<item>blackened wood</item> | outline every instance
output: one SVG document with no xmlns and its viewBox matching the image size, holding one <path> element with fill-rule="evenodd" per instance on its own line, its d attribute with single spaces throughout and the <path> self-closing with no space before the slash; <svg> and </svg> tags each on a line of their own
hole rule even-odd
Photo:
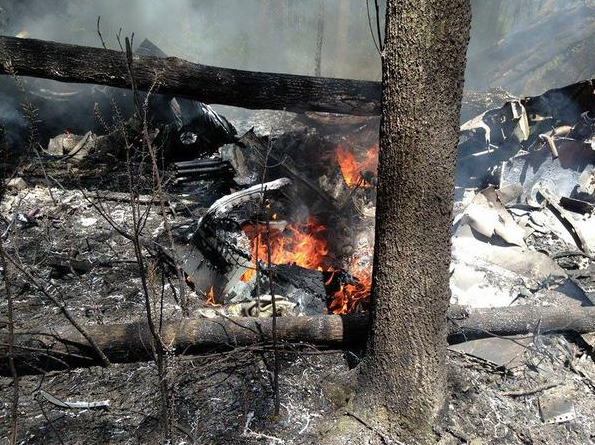
<svg viewBox="0 0 595 445">
<path fill-rule="evenodd" d="M 496 336 L 508 336 L 528 334 L 547 334 L 565 332 L 584 333 L 595 332 L 595 307 L 568 307 L 516 306 L 495 308 L 469 309 L 455 306 L 448 309 L 448 340 L 450 344 L 460 343 L 467 340 Z"/>
<path fill-rule="evenodd" d="M 475 309 L 451 308 L 448 313 L 448 339 L 450 344 L 497 335 L 504 336 L 537 333 L 571 332 L 580 333 L 595 332 L 595 307 L 543 307 L 516 306 L 503 308 Z M 163 331 L 165 342 L 173 345 L 177 354 L 197 354 L 228 350 L 238 347 L 255 346 L 270 343 L 272 336 L 272 320 L 251 318 L 220 318 L 213 319 L 176 320 L 165 323 Z M 71 329 L 64 329 L 55 336 L 25 333 L 16 335 L 15 362 L 21 375 L 60 369 L 101 365 L 92 349 L 79 333 Z M 281 343 L 303 343 L 325 348 L 337 348 L 357 346 L 365 342 L 367 337 L 368 316 L 364 313 L 344 316 L 333 315 L 309 317 L 281 317 L 277 318 L 278 338 Z M 152 360 L 151 335 L 145 322 L 109 325 L 92 325 L 85 328 L 112 363 L 123 363 Z M 9 377 L 7 335 L 3 333 L 0 337 L 0 375 Z"/>
<path fill-rule="evenodd" d="M 157 78 L 159 82 L 158 93 L 197 100 L 205 103 L 228 105 L 252 109 L 273 109 L 297 112 L 316 111 L 361 115 L 378 115 L 380 111 L 381 88 L 379 82 L 246 71 L 215 67 L 192 63 L 175 57 L 159 58 L 134 54 L 133 67 L 137 87 L 145 91 L 151 88 Z M 11 63 L 18 75 L 38 77 L 65 82 L 87 83 L 126 88 L 131 86 L 126 67 L 126 56 L 123 52 L 38 40 L 0 36 L 0 74 L 8 74 L 5 63 Z"/>
</svg>

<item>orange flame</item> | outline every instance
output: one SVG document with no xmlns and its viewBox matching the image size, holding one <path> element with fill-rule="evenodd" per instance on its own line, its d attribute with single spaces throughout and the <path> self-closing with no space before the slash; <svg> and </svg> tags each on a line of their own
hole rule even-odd
<svg viewBox="0 0 595 445">
<path fill-rule="evenodd" d="M 267 240 L 267 227 L 263 224 L 245 226 L 244 230 L 251 241 L 252 264 L 256 265 L 257 254 L 260 262 L 268 263 L 268 256 L 269 244 L 271 249 L 271 264 L 293 264 L 307 269 L 318 270 L 323 270 L 328 250 L 326 241 L 323 237 L 323 232 L 327 229 L 322 225 L 318 224 L 314 218 L 309 217 L 307 222 L 303 224 L 291 224 L 283 231 L 274 228 L 270 229 L 270 240 Z M 255 269 L 248 269 L 240 279 L 245 282 L 250 281 L 255 273 Z"/>
<path fill-rule="evenodd" d="M 220 304 L 217 304 L 215 298 L 214 286 L 211 286 L 207 294 L 207 297 L 206 304 L 210 306 L 220 306 Z"/>
<path fill-rule="evenodd" d="M 334 271 L 333 267 L 328 267 L 328 252 L 327 243 L 324 237 L 325 226 L 319 224 L 311 216 L 305 224 L 291 224 L 283 231 L 274 228 L 270 228 L 270 242 L 267 242 L 267 230 L 265 224 L 249 225 L 243 228 L 251 241 L 252 264 L 254 265 L 258 254 L 258 260 L 266 264 L 268 260 L 268 247 L 271 246 L 271 264 L 293 264 L 310 270 Z M 344 285 L 333 295 L 329 308 L 332 313 L 343 314 L 354 312 L 360 303 L 368 301 L 371 287 L 371 262 L 367 261 L 367 253 L 353 257 L 350 263 L 349 271 L 358 283 Z M 248 269 L 240 279 L 244 282 L 249 282 L 255 274 L 255 269 Z M 327 286 L 333 280 L 332 275 L 326 284 Z"/>
<path fill-rule="evenodd" d="M 370 171 L 377 174 L 378 162 L 379 145 L 376 144 L 368 148 L 365 152 L 363 156 L 356 157 L 355 153 L 351 150 L 339 144 L 335 150 L 336 157 L 342 173 L 345 182 L 348 187 L 354 187 L 362 182 L 363 180 L 361 173 L 365 171 Z"/>
<path fill-rule="evenodd" d="M 357 255 L 352 258 L 349 269 L 350 274 L 354 277 L 357 282 L 355 285 L 351 284 L 342 285 L 340 289 L 333 295 L 329 310 L 335 314 L 347 314 L 355 311 L 360 303 L 369 301 L 372 282 L 371 262 L 362 262 L 362 256 Z"/>
</svg>

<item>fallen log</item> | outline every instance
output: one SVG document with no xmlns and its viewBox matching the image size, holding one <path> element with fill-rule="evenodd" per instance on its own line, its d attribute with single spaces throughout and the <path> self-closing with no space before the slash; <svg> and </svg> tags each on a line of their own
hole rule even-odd
<svg viewBox="0 0 595 445">
<path fill-rule="evenodd" d="M 448 325 L 448 341 L 452 344 L 478 338 L 536 333 L 573 332 L 580 333 L 595 332 L 595 307 L 582 307 L 572 308 L 515 306 L 506 308 L 472 309 L 453 307 L 449 310 Z M 166 344 L 171 344 L 177 354 L 192 354 L 209 353 L 241 347 L 270 345 L 272 337 L 272 319 L 218 317 L 170 321 L 163 324 L 163 336 Z M 47 371 L 100 365 L 99 361 L 94 352 L 79 332 L 71 328 L 46 334 L 15 333 L 15 364 L 20 375 L 41 373 Z M 280 343 L 305 344 L 326 348 L 359 347 L 366 342 L 368 319 L 366 313 L 341 316 L 335 315 L 308 317 L 278 317 L 277 322 L 277 337 Z M 85 328 L 112 363 L 125 363 L 152 360 L 151 335 L 145 322 L 109 325 L 92 325 Z M 7 335 L 3 333 L 0 337 L 0 375 L 9 377 Z"/>
<path fill-rule="evenodd" d="M 175 57 L 159 58 L 134 54 L 132 58 L 135 79 L 138 89 L 148 91 L 158 77 L 158 93 L 197 100 L 205 103 L 228 105 L 252 109 L 272 109 L 298 112 L 315 111 L 359 115 L 380 115 L 381 86 L 379 82 L 246 71 L 208 66 L 189 62 Z M 31 39 L 0 36 L 0 74 L 10 74 L 11 70 L 5 65 L 10 64 L 18 75 L 37 77 L 65 82 L 87 83 L 124 88 L 131 88 L 124 52 Z"/>
</svg>

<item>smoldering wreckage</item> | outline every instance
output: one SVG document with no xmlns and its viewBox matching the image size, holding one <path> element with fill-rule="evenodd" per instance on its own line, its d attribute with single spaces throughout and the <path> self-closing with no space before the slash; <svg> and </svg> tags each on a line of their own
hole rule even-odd
<svg viewBox="0 0 595 445">
<path fill-rule="evenodd" d="M 48 286 L 69 293 L 61 300 L 87 322 L 86 331 L 113 364 L 151 360 L 150 334 L 134 296 L 138 293 L 139 279 L 126 280 L 132 269 L 118 227 L 129 228 L 131 201 L 146 219 L 143 242 L 165 283 L 182 270 L 186 289 L 174 293 L 175 301 L 164 309 L 162 326 L 165 340 L 176 354 L 192 355 L 270 343 L 275 333 L 282 344 L 310 344 L 322 348 L 357 348 L 365 341 L 374 240 L 375 194 L 379 119 L 372 110 L 358 115 L 276 111 L 243 112 L 227 109 L 227 118 L 209 106 L 186 97 L 154 94 L 147 99 L 148 129 L 135 116 L 78 134 L 59 128 L 45 146 L 13 169 L 2 204 L 2 236 L 9 252 L 47 279 Z M 532 97 L 513 99 L 462 124 L 458 160 L 451 274 L 452 303 L 448 321 L 450 349 L 490 367 L 511 372 L 531 368 L 533 386 L 542 422 L 563 424 L 584 416 L 572 391 L 595 388 L 595 369 L 590 355 L 595 345 L 595 151 L 595 80 L 588 80 Z M 83 334 L 59 319 L 50 329 L 46 315 L 31 315 L 28 327 L 16 335 L 14 357 L 19 376 L 102 364 Z M 160 165 L 169 198 L 163 204 L 138 178 L 152 171 L 131 171 L 143 163 L 143 136 L 160 149 Z M 59 101 L 66 108 L 83 87 L 62 85 L 63 91 L 48 91 L 46 84 L 27 78 L 24 83 L 32 100 Z M 96 120 L 102 121 L 101 107 L 121 112 L 115 104 L 130 97 L 126 90 L 95 89 Z M 155 61 L 166 56 L 148 40 L 137 49 L 137 58 Z M 571 370 L 553 386 L 539 389 L 539 382 L 548 381 L 560 361 Z M 0 373 L 10 376 L 7 341 L 2 333 Z M 34 251 L 39 236 L 55 230 L 62 241 L 48 241 L 42 253 Z M 4 73 L 53 77 L 39 71 L 4 65 Z M 19 304 L 24 307 L 47 306 L 26 296 L 36 286 L 30 283 Z M 172 249 L 158 209 L 164 204 L 174 242 Z M 366 100 L 373 111 L 378 98 L 369 93 Z M 544 351 L 548 359 L 535 362 L 535 350 Z M 104 285 L 102 303 L 92 296 Z M 107 181 L 106 166 L 114 168 Z"/>
</svg>

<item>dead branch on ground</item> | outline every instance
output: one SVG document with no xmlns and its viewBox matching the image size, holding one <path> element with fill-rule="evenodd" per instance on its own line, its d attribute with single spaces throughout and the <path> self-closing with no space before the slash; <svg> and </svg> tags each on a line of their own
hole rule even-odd
<svg viewBox="0 0 595 445">
<path fill-rule="evenodd" d="M 448 341 L 453 344 L 472 339 L 502 336 L 564 332 L 586 333 L 595 331 L 595 307 L 582 307 L 572 308 L 514 306 L 505 308 L 467 309 L 454 307 L 449 310 Z M 173 320 L 164 322 L 161 331 L 161 339 L 177 354 L 194 355 L 224 351 L 247 346 L 271 348 L 273 330 L 272 319 L 265 319 L 241 317 L 218 317 L 210 318 Z M 64 369 L 64 363 L 71 367 L 85 367 L 100 364 L 85 338 L 76 330 L 66 328 L 55 334 L 15 333 L 15 364 L 19 373 L 39 373 L 39 368 Z M 279 345 L 298 344 L 307 344 L 325 348 L 347 348 L 361 345 L 366 340 L 368 329 L 368 318 L 366 314 L 353 314 L 343 316 L 335 315 L 308 317 L 278 317 L 275 330 Z M 152 335 L 146 321 L 137 323 L 87 326 L 87 331 L 113 363 L 123 363 L 152 360 L 154 354 L 146 347 L 152 342 Z M 10 375 L 6 335 L 0 335 L 0 375 Z M 42 348 L 45 355 L 41 361 L 38 352 L 27 348 Z M 56 357 L 59 361 L 47 361 L 45 356 Z"/>
</svg>

